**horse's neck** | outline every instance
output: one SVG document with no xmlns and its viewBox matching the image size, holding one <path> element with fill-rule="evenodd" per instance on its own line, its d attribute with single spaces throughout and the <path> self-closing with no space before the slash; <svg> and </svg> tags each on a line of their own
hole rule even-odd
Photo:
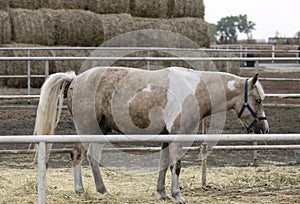
<svg viewBox="0 0 300 204">
<path fill-rule="evenodd" d="M 207 91 L 204 93 L 206 93 L 204 97 L 209 99 L 211 100 L 206 100 L 206 107 L 210 107 L 202 113 L 204 117 L 208 115 L 219 113 L 230 110 L 234 109 L 235 107 L 236 102 L 239 97 L 243 97 L 243 90 L 242 85 L 243 83 L 241 78 L 233 75 L 225 74 L 220 74 L 219 76 L 215 74 L 205 76 L 204 81 Z"/>
</svg>

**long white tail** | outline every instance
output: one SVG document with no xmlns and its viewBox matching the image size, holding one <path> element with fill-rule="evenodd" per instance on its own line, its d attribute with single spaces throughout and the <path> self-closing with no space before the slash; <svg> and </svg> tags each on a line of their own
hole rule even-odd
<svg viewBox="0 0 300 204">
<path fill-rule="evenodd" d="M 61 110 L 63 105 L 63 101 L 65 88 L 67 83 L 72 81 L 76 76 L 74 72 L 61 73 L 57 73 L 50 75 L 43 85 L 41 89 L 39 105 L 38 106 L 35 124 L 34 131 L 34 135 L 53 135 L 55 127 L 56 127 L 60 117 Z"/>
<path fill-rule="evenodd" d="M 34 130 L 34 135 L 53 135 L 55 128 L 58 124 L 63 104 L 64 93 L 67 83 L 71 82 L 76 76 L 74 71 L 70 72 L 64 73 L 57 73 L 50 75 L 48 79 L 44 83 L 41 89 L 40 98 L 36 118 Z M 48 161 L 52 144 L 47 144 L 47 153 L 46 157 L 47 161 Z M 36 151 L 34 159 L 34 164 L 37 160 L 37 145 L 36 147 Z"/>
</svg>

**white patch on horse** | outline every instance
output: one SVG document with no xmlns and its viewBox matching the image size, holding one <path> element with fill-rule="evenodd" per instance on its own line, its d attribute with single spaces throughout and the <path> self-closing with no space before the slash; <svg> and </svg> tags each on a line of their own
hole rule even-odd
<svg viewBox="0 0 300 204">
<path fill-rule="evenodd" d="M 227 87 L 230 91 L 234 91 L 236 88 L 234 84 L 235 84 L 235 81 L 233 80 L 229 81 L 228 80 Z"/>
<path fill-rule="evenodd" d="M 181 113 L 183 104 L 186 98 L 190 95 L 194 95 L 196 91 L 197 87 L 200 82 L 201 78 L 200 79 L 200 74 L 186 69 L 175 67 L 171 67 L 173 68 L 169 68 L 169 75 L 168 73 L 169 83 L 167 97 L 167 103 L 165 109 L 164 120 L 166 124 L 166 128 L 170 133 L 175 120 L 178 116 Z"/>
<path fill-rule="evenodd" d="M 150 93 L 152 91 L 151 84 L 149 84 L 146 86 L 147 87 L 143 89 L 143 92 L 149 92 Z"/>
</svg>

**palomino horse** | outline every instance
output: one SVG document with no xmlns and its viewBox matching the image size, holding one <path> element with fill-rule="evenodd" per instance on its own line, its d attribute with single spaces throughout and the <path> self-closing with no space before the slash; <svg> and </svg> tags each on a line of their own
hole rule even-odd
<svg viewBox="0 0 300 204">
<path fill-rule="evenodd" d="M 86 71 L 77 76 L 72 72 L 52 74 L 46 81 L 41 90 L 41 96 L 38 108 L 35 129 L 35 134 L 40 135 L 52 134 L 59 118 L 58 108 L 60 113 L 65 89 L 68 89 L 68 103 L 78 134 L 85 135 L 98 134 L 106 134 L 113 130 L 125 134 L 195 134 L 202 119 L 209 115 L 230 110 L 234 110 L 249 132 L 260 133 L 268 133 L 269 129 L 261 101 L 265 98 L 264 92 L 257 75 L 249 79 L 242 78 L 228 73 L 195 71 L 177 67 L 173 67 L 155 71 L 149 71 L 131 68 L 113 67 L 97 67 Z M 185 203 L 184 199 L 181 194 L 179 186 L 179 177 L 181 166 L 181 144 L 174 142 L 161 144 L 163 149 L 160 154 L 159 174 L 157 185 L 157 190 L 162 200 L 167 198 L 165 183 L 167 169 L 170 165 L 172 174 L 171 193 L 178 203 Z M 86 152 L 91 166 L 97 191 L 105 194 L 107 191 L 102 179 L 99 166 L 100 157 L 103 144 L 92 144 L 76 144 L 71 155 L 73 161 L 75 185 L 75 192 L 81 194 L 83 190 L 81 171 L 81 162 Z M 88 147 L 87 153 L 84 147 Z"/>
</svg>

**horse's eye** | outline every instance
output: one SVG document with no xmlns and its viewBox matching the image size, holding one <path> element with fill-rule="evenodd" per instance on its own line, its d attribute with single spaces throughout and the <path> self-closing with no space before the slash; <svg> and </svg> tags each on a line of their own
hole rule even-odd
<svg viewBox="0 0 300 204">
<path fill-rule="evenodd" d="M 254 100 L 257 102 L 255 103 L 261 104 L 262 101 L 259 99 Z"/>
</svg>

